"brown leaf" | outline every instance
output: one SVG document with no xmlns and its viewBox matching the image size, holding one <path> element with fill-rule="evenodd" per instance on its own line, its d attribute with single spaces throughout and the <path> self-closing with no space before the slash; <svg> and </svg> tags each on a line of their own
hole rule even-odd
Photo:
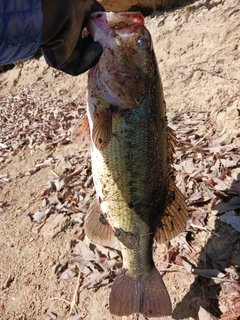
<svg viewBox="0 0 240 320">
<path fill-rule="evenodd" d="M 225 182 L 218 178 L 213 178 L 214 184 L 215 182 L 215 187 L 217 190 L 224 191 L 228 190 L 229 187 Z"/>
<path fill-rule="evenodd" d="M 207 213 L 203 211 L 203 212 L 198 213 L 191 216 L 192 217 L 187 220 L 186 230 L 188 230 L 190 231 L 194 229 L 194 226 L 198 226 L 201 227 L 205 226 L 206 223 L 205 222 L 207 215 Z"/>
<path fill-rule="evenodd" d="M 240 311 L 240 299 L 238 299 L 240 298 L 236 299 L 232 305 L 229 309 L 229 310 L 222 314 L 220 318 L 220 320 L 237 320 L 239 319 Z"/>
<path fill-rule="evenodd" d="M 85 288 L 93 288 L 99 286 L 99 285 L 102 281 L 104 279 L 108 278 L 109 274 L 109 272 L 107 271 L 103 272 L 96 272 L 92 273 L 88 276 L 86 277 L 86 281 L 84 283 L 80 288 L 80 290 L 83 290 Z"/>
<path fill-rule="evenodd" d="M 70 217 L 66 216 L 62 214 L 57 214 L 57 215 L 49 217 L 41 228 L 39 233 L 46 237 L 50 237 L 52 238 L 56 236 L 59 233 L 64 230 L 68 227 L 70 221 Z"/>
<path fill-rule="evenodd" d="M 201 192 L 196 192 L 192 194 L 191 194 L 187 200 L 187 204 L 190 205 L 195 203 L 199 203 L 199 202 L 201 203 L 203 199 L 202 194 Z"/>
<path fill-rule="evenodd" d="M 73 253 L 76 255 L 77 255 L 81 256 L 84 260 L 89 261 L 93 261 L 97 259 L 97 255 L 82 241 L 78 241 L 78 242 L 75 246 Z"/>
</svg>

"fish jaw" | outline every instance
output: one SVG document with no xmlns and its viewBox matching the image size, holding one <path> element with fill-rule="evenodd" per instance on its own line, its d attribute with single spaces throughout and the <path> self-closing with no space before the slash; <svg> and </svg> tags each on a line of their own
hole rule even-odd
<svg viewBox="0 0 240 320">
<path fill-rule="evenodd" d="M 140 12 L 123 12 L 119 13 L 109 12 L 95 12 L 91 14 L 89 22 L 87 27 L 94 40 L 100 42 L 103 47 L 109 45 L 113 49 L 121 46 L 121 40 L 125 43 L 131 42 L 136 33 L 141 34 L 145 28 L 143 23 L 144 19 Z"/>
</svg>

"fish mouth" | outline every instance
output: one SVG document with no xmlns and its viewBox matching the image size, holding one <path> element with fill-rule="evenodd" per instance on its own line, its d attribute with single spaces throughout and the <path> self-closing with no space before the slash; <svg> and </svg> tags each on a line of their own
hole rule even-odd
<svg viewBox="0 0 240 320">
<path fill-rule="evenodd" d="M 140 29 L 144 27 L 144 19 L 143 15 L 139 12 L 123 12 L 119 13 L 109 12 L 93 12 L 90 16 L 87 28 L 89 32 L 96 42 L 100 38 L 100 34 L 104 32 L 106 37 L 110 37 L 115 38 L 117 45 L 121 46 L 120 38 L 124 38 L 134 33 L 140 33 Z"/>
<path fill-rule="evenodd" d="M 95 12 L 91 14 L 90 19 L 93 20 L 98 21 L 102 24 L 104 23 L 108 25 L 110 28 L 118 30 L 121 29 L 128 27 L 133 26 L 143 25 L 144 21 L 144 18 L 140 12 L 123 12 L 119 13 L 109 12 L 110 13 L 102 12 Z"/>
</svg>

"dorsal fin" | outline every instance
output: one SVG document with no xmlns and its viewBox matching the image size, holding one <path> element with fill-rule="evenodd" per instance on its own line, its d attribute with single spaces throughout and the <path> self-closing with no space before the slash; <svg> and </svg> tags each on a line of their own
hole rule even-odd
<svg viewBox="0 0 240 320">
<path fill-rule="evenodd" d="M 173 165 L 174 155 L 174 151 L 176 144 L 176 137 L 174 132 L 172 128 L 168 127 L 167 128 L 167 132 L 168 154 L 168 163 L 169 171 L 171 171 L 172 163 Z"/>
<path fill-rule="evenodd" d="M 187 221 L 188 211 L 184 196 L 175 184 L 174 177 L 170 176 L 166 184 L 167 195 L 166 196 L 166 203 L 164 213 L 159 219 L 155 228 L 155 238 L 158 242 L 163 243 L 173 238 L 183 230 L 185 226 Z M 168 168 L 169 172 L 173 171 L 172 166 L 173 161 L 174 157 L 174 150 L 176 143 L 176 137 L 174 131 L 169 127 L 167 128 L 168 138 Z"/>
</svg>

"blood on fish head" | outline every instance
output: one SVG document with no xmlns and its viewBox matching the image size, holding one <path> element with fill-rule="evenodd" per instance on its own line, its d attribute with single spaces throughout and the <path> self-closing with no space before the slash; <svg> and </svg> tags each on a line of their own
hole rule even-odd
<svg viewBox="0 0 240 320">
<path fill-rule="evenodd" d="M 99 41 L 103 46 L 107 44 L 108 45 L 112 43 L 112 46 L 116 45 L 120 46 L 119 40 L 119 36 L 121 36 L 123 41 L 127 42 L 132 40 L 132 34 L 135 32 L 140 34 L 145 27 L 143 26 L 144 19 L 141 13 L 137 12 L 128 13 L 126 12 L 119 13 L 109 12 L 110 13 L 102 12 L 94 12 L 91 16 L 87 27 L 90 33 L 93 37 L 95 41 Z"/>
<path fill-rule="evenodd" d="M 148 31 L 144 25 L 144 18 L 140 12 L 123 12 L 119 13 L 107 12 L 94 12 L 90 17 L 88 24 L 89 33 L 93 36 L 94 40 L 99 42 L 103 47 L 103 53 L 98 63 L 90 72 L 90 81 L 93 88 L 95 82 L 95 93 L 98 89 L 98 95 L 102 96 L 103 100 L 122 109 L 133 109 L 138 107 L 142 101 L 147 89 L 146 87 L 151 74 L 154 56 L 152 45 L 151 37 Z"/>
</svg>

